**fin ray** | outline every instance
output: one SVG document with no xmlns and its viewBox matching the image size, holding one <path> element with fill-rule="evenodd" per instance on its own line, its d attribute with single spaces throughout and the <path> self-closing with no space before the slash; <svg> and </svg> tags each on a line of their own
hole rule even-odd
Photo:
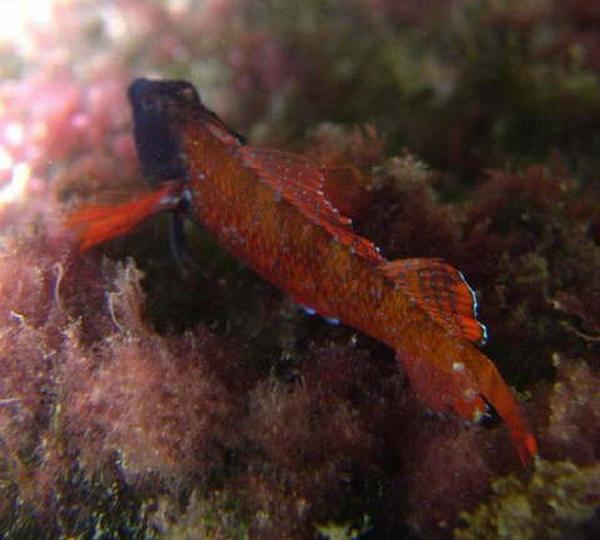
<svg viewBox="0 0 600 540">
<path fill-rule="evenodd" d="M 477 302 L 475 294 L 460 272 L 440 259 L 430 258 L 417 258 L 386 262 L 380 265 L 382 272 L 406 293 L 410 299 L 427 312 L 429 316 L 451 333 L 481 345 L 485 344 L 487 337 L 487 331 L 485 326 L 477 320 Z"/>
<path fill-rule="evenodd" d="M 277 150 L 247 146 L 239 149 L 245 165 L 256 171 L 260 179 L 281 194 L 282 198 L 299 210 L 312 222 L 322 227 L 341 243 L 350 247 L 354 252 L 368 260 L 378 263 L 384 261 L 374 244 L 356 234 L 351 227 L 351 219 L 342 214 L 325 194 L 325 178 L 322 171 L 308 159 L 302 156 Z"/>
<path fill-rule="evenodd" d="M 131 201 L 115 205 L 106 205 L 90 204 L 84 205 L 74 212 L 68 215 L 65 221 L 65 226 L 77 230 L 80 241 L 80 250 L 84 251 L 108 240 L 126 234 L 148 217 L 163 209 L 167 209 L 177 203 L 171 201 L 171 197 L 174 187 L 171 183 L 161 189 L 138 197 Z"/>
<path fill-rule="evenodd" d="M 354 219 L 359 218 L 369 202 L 371 195 L 366 186 L 366 181 L 364 176 L 359 169 L 349 163 L 348 165 L 322 166 L 320 170 L 323 176 L 323 190 L 326 197 L 342 214 Z"/>
</svg>

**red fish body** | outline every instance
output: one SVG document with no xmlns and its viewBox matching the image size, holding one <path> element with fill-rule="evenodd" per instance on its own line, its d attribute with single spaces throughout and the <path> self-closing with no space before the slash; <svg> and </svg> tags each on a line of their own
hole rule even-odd
<svg viewBox="0 0 600 540">
<path fill-rule="evenodd" d="M 136 142 L 145 175 L 162 188 L 130 204 L 138 211 L 107 209 L 103 216 L 98 206 L 75 214 L 70 221 L 82 228 L 85 247 L 127 231 L 148 215 L 166 208 L 180 208 L 183 202 L 188 215 L 211 231 L 220 244 L 266 279 L 285 291 L 294 301 L 323 315 L 354 327 L 394 348 L 418 396 L 434 410 L 452 410 L 464 417 L 477 420 L 493 407 L 507 425 L 522 461 L 526 464 L 537 452 L 536 441 L 526 425 L 514 397 L 492 362 L 472 343 L 485 341 L 485 329 L 475 318 L 475 296 L 459 272 L 438 259 L 412 259 L 389 262 L 381 256 L 372 243 L 353 232 L 350 220 L 340 214 L 335 205 L 339 194 L 329 193 L 327 170 L 299 155 L 245 145 L 243 139 L 203 106 L 193 87 L 185 82 L 137 80 L 129 90 L 136 124 Z M 166 150 L 157 157 L 156 131 Z M 122 224 L 116 214 L 132 216 L 128 227 Z M 153 129 L 144 132 L 144 122 Z M 110 222 L 117 224 L 112 235 Z"/>
</svg>

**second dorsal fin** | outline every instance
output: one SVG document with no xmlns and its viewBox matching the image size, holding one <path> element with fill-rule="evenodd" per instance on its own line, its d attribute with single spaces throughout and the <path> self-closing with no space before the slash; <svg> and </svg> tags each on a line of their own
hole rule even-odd
<svg viewBox="0 0 600 540">
<path fill-rule="evenodd" d="M 385 276 L 392 280 L 415 303 L 424 310 L 435 321 L 451 333 L 482 345 L 487 341 L 487 331 L 485 326 L 477 320 L 477 304 L 476 295 L 460 272 L 440 259 L 430 258 L 415 258 L 382 263 L 380 267 Z"/>
</svg>

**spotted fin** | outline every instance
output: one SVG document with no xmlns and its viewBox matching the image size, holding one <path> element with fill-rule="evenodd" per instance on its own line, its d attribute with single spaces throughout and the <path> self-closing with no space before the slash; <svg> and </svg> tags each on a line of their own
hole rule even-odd
<svg viewBox="0 0 600 540">
<path fill-rule="evenodd" d="M 451 333 L 481 345 L 485 344 L 487 337 L 487 331 L 485 326 L 477 320 L 477 302 L 476 295 L 460 272 L 440 259 L 428 258 L 421 259 L 406 259 L 383 263 L 379 266 L 385 276 L 392 280 L 413 302 L 426 311 L 429 316 Z"/>
<path fill-rule="evenodd" d="M 67 216 L 65 226 L 76 230 L 79 236 L 80 244 L 80 250 L 84 251 L 108 240 L 125 234 L 129 232 L 147 218 L 156 213 L 176 206 L 178 200 L 171 195 L 174 188 L 174 184 L 167 184 L 163 188 L 138 197 L 129 202 L 115 205 L 103 205 L 93 204 L 85 205 Z"/>
<path fill-rule="evenodd" d="M 350 247 L 356 254 L 379 264 L 383 260 L 373 243 L 355 233 L 351 226 L 353 222 L 340 211 L 325 194 L 325 178 L 321 169 L 308 159 L 302 156 L 277 150 L 247 146 L 242 146 L 239 151 L 245 165 L 255 170 L 260 180 L 267 184 L 279 194 L 282 198 L 300 211 L 313 223 L 323 228 L 341 243 Z"/>
<path fill-rule="evenodd" d="M 366 177 L 355 167 L 351 164 L 346 165 L 334 166 L 322 166 L 320 169 L 324 179 L 323 184 L 323 190 L 326 197 L 342 214 L 354 219 L 361 218 L 372 197 L 372 193 L 368 190 L 366 183 Z"/>
</svg>

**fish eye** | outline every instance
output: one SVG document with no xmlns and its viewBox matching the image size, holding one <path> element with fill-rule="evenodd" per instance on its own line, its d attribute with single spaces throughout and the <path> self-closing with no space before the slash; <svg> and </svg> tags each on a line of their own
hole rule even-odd
<svg viewBox="0 0 600 540">
<path fill-rule="evenodd" d="M 176 90 L 176 94 L 179 99 L 189 104 L 198 104 L 199 98 L 196 89 L 192 86 L 186 83 L 180 86 Z"/>
<path fill-rule="evenodd" d="M 196 97 L 196 93 L 194 89 L 190 87 L 185 87 L 180 90 L 180 96 L 189 102 L 194 102 Z"/>
</svg>

